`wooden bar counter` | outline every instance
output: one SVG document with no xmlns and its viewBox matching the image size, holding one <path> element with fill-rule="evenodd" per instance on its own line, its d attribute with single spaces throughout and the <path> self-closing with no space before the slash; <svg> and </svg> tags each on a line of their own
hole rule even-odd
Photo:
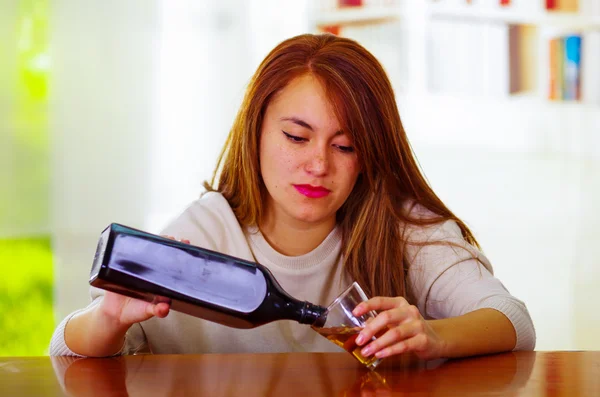
<svg viewBox="0 0 600 397">
<path fill-rule="evenodd" d="M 112 358 L 30 357 L 0 357 L 0 396 L 210 396 L 389 396 L 420 395 L 553 396 L 600 396 L 600 352 L 518 352 L 455 360 L 436 360 L 424 362 L 408 356 L 394 360 L 386 359 L 377 370 L 372 372 L 363 368 L 346 353 L 233 354 L 179 355 L 142 355 Z"/>
</svg>

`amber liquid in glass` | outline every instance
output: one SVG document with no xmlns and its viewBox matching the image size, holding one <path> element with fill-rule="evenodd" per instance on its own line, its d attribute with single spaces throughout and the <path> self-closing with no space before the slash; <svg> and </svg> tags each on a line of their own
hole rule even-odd
<svg viewBox="0 0 600 397">
<path fill-rule="evenodd" d="M 379 359 L 373 355 L 365 358 L 361 353 L 361 351 L 364 346 L 358 346 L 355 341 L 362 328 L 360 327 L 342 327 L 320 328 L 312 326 L 312 328 L 321 335 L 353 355 L 359 362 L 368 367 Z M 388 330 L 386 328 L 375 335 L 374 339 L 380 336 Z"/>
</svg>

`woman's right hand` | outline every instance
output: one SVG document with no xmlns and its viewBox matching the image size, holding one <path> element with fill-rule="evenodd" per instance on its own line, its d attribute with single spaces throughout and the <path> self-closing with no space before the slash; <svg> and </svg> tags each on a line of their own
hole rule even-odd
<svg viewBox="0 0 600 397">
<path fill-rule="evenodd" d="M 166 317 L 170 310 L 170 304 L 167 302 L 149 302 L 129 297 L 110 291 L 106 291 L 103 298 L 100 308 L 103 314 L 120 326 L 127 328 L 135 323 L 142 322 L 155 316 L 161 318 Z"/>
<path fill-rule="evenodd" d="M 161 318 L 166 317 L 170 310 L 170 304 L 168 300 L 157 297 L 154 302 L 149 302 L 142 300 L 133 298 L 109 291 L 105 291 L 104 297 L 100 307 L 102 313 L 113 321 L 120 327 L 128 328 L 132 325 L 136 323 L 145 321 L 155 316 Z M 179 241 L 189 244 L 189 240 L 183 239 Z M 161 236 L 174 240 L 176 239 L 171 236 Z"/>
</svg>

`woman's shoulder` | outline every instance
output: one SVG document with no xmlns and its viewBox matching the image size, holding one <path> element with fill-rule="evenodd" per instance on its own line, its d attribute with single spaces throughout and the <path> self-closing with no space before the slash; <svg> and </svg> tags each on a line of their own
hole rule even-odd
<svg viewBox="0 0 600 397">
<path fill-rule="evenodd" d="M 232 212 L 231 208 L 227 200 L 220 192 L 216 191 L 205 191 L 195 200 L 190 204 L 197 206 L 210 210 L 222 212 Z"/>
<path fill-rule="evenodd" d="M 191 243 L 211 249 L 222 250 L 231 244 L 226 241 L 230 239 L 244 241 L 244 235 L 241 227 L 235 215 L 228 202 L 222 194 L 218 192 L 210 191 L 202 194 L 201 196 L 189 203 L 185 209 L 172 219 L 162 231 L 161 234 L 169 235 L 176 238 L 189 239 Z"/>
<path fill-rule="evenodd" d="M 406 253 L 411 265 L 417 267 L 427 262 L 437 262 L 441 265 L 457 262 L 471 258 L 477 260 L 493 274 L 492 265 L 484 254 L 478 248 L 466 241 L 459 225 L 454 219 L 442 219 L 440 216 L 419 203 L 411 202 L 405 205 L 408 217 L 416 223 L 407 222 L 404 226 L 404 239 L 406 243 Z M 418 224 L 422 220 L 425 224 Z"/>
<path fill-rule="evenodd" d="M 425 242 L 433 240 L 456 238 L 463 239 L 462 232 L 459 226 L 454 220 L 448 219 L 444 219 L 434 212 L 423 205 L 411 199 L 404 202 L 402 207 L 405 216 L 408 220 L 401 225 L 404 229 L 404 233 L 405 239 L 409 242 Z"/>
<path fill-rule="evenodd" d="M 237 220 L 228 202 L 220 192 L 212 191 L 208 191 L 203 193 L 197 198 L 192 201 L 185 207 L 180 216 L 185 214 L 194 218 L 201 222 L 204 221 L 214 221 L 218 219 L 222 221 L 229 221 L 233 217 L 237 223 Z"/>
</svg>

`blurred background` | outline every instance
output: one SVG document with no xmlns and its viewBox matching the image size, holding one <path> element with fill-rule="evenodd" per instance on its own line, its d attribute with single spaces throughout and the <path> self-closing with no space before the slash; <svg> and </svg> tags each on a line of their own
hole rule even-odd
<svg viewBox="0 0 600 397">
<path fill-rule="evenodd" d="M 600 0 L 176 0 L 0 0 L 0 349 L 0 356 L 45 355 L 53 329 L 66 314 L 89 303 L 87 279 L 99 234 L 111 221 L 157 232 L 201 192 L 201 183 L 210 177 L 248 81 L 263 57 L 280 41 L 300 33 L 324 31 L 356 39 L 381 60 L 394 85 L 404 125 L 426 176 L 443 200 L 471 227 L 507 289 L 527 304 L 537 329 L 537 350 L 599 349 L 600 317 L 600 161 Z"/>
</svg>

